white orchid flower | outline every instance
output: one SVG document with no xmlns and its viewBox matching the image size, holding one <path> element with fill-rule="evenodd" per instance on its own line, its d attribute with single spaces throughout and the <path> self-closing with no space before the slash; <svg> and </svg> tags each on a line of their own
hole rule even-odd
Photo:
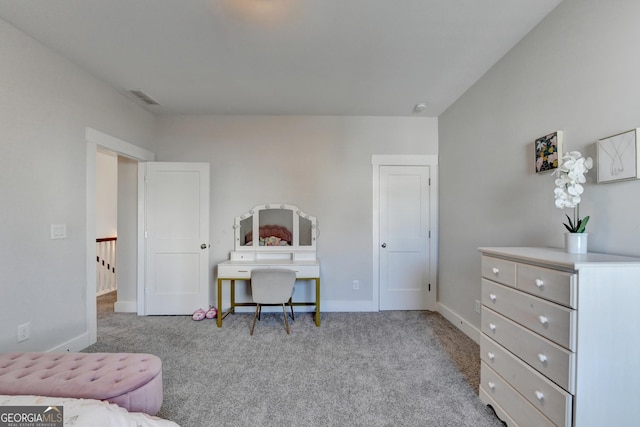
<svg viewBox="0 0 640 427">
<path fill-rule="evenodd" d="M 554 190 L 555 206 L 560 209 L 569 208 L 574 208 L 574 221 L 569 220 L 569 225 L 564 225 L 572 232 L 583 232 L 578 230 L 579 218 L 578 207 L 581 202 L 581 196 L 584 192 L 584 188 L 582 184 L 586 183 L 586 179 L 585 175 L 593 166 L 593 162 L 591 158 L 584 158 L 579 151 L 573 151 L 565 154 L 562 158 L 560 166 L 552 173 L 558 177 L 554 180 L 556 187 Z M 589 218 L 585 216 L 584 223 L 580 230 L 584 230 L 584 226 Z"/>
<path fill-rule="evenodd" d="M 593 162 L 591 158 L 590 157 L 585 160 L 584 165 L 587 170 L 591 169 L 593 166 Z M 586 171 L 585 172 L 586 174 Z"/>
<path fill-rule="evenodd" d="M 572 184 L 571 188 L 573 192 L 569 193 L 571 194 L 575 194 L 579 195 L 583 193 L 584 192 L 584 188 L 581 184 L 577 183 L 573 185 Z"/>
</svg>

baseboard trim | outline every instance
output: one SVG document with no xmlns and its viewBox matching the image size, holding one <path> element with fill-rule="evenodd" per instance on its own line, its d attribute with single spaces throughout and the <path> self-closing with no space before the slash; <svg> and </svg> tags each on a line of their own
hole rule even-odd
<svg viewBox="0 0 640 427">
<path fill-rule="evenodd" d="M 369 300 L 347 301 L 336 300 L 332 301 L 322 301 L 321 311 L 326 312 L 377 312 L 378 310 L 373 308 L 373 301 Z"/>
<path fill-rule="evenodd" d="M 450 322 L 457 327 L 470 338 L 479 344 L 481 332 L 478 328 L 468 322 L 442 303 L 438 303 L 438 312 Z"/>
<path fill-rule="evenodd" d="M 50 349 L 46 350 L 46 352 L 58 353 L 65 352 L 77 352 L 84 349 L 89 346 L 94 344 L 90 342 L 89 334 L 90 333 L 86 332 L 68 341 L 61 344 Z"/>
<path fill-rule="evenodd" d="M 121 313 L 136 313 L 137 311 L 137 302 L 135 301 L 116 301 L 114 304 L 114 312 Z"/>
</svg>

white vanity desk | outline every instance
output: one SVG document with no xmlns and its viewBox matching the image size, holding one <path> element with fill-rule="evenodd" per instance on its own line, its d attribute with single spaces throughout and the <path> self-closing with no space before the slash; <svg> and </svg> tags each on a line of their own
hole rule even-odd
<svg viewBox="0 0 640 427">
<path fill-rule="evenodd" d="M 217 296 L 219 313 L 217 317 L 217 325 L 221 328 L 223 318 L 234 311 L 237 306 L 255 306 L 254 302 L 235 302 L 235 280 L 250 280 L 252 270 L 260 268 L 282 268 L 296 271 L 297 280 L 315 280 L 315 301 L 293 301 L 293 306 L 315 306 L 315 324 L 320 327 L 320 265 L 316 255 L 317 221 L 315 217 L 305 214 L 295 206 L 282 204 L 258 205 L 246 213 L 234 219 L 234 250 L 230 256 L 230 260 L 219 263 L 217 267 Z M 222 291 L 224 282 L 230 282 L 230 307 L 225 313 L 222 307 Z"/>
</svg>

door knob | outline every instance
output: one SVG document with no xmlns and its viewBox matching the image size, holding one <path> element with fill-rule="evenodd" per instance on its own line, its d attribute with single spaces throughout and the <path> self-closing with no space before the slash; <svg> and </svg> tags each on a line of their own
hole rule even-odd
<svg viewBox="0 0 640 427">
<path fill-rule="evenodd" d="M 208 248 L 209 247 L 211 246 L 207 244 L 202 243 L 200 247 L 202 248 L 200 249 L 204 249 L 203 250 Z"/>
<path fill-rule="evenodd" d="M 387 244 L 386 246 L 386 243 L 384 243 L 380 246 L 382 246 L 382 248 L 386 248 Z"/>
</svg>

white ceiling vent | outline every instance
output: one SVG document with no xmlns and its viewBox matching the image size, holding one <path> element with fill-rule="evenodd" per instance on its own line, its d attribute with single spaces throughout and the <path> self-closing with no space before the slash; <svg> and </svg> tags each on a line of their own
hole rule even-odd
<svg viewBox="0 0 640 427">
<path fill-rule="evenodd" d="M 135 97 L 137 99 L 141 101 L 146 105 L 160 105 L 160 104 L 148 95 L 142 91 L 140 90 L 129 90 L 129 93 Z"/>
</svg>

